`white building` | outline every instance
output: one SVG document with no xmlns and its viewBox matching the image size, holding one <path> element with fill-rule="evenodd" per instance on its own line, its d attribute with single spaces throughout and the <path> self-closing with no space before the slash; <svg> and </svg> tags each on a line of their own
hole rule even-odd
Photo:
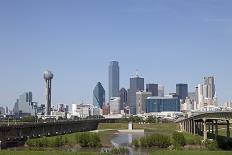
<svg viewBox="0 0 232 155">
<path fill-rule="evenodd" d="M 147 97 L 151 97 L 152 95 L 152 93 L 151 92 L 147 92 L 139 91 L 140 92 L 136 92 L 136 114 L 141 114 L 146 113 L 146 101 Z"/>
<path fill-rule="evenodd" d="M 66 118 L 66 113 L 65 112 L 55 111 L 51 111 L 51 116 L 53 116 L 58 120 L 60 118 Z"/>
<path fill-rule="evenodd" d="M 158 85 L 158 96 L 160 97 L 164 97 L 164 91 L 165 87 L 161 85 Z"/>
<path fill-rule="evenodd" d="M 111 97 L 110 100 L 110 114 L 120 114 L 120 97 Z"/>
<path fill-rule="evenodd" d="M 196 104 L 197 109 L 204 109 L 204 107 L 215 106 L 217 106 L 218 105 L 217 100 L 216 92 L 215 90 L 214 77 L 204 77 L 204 84 L 199 84 L 197 88 L 198 89 L 197 92 L 198 92 L 197 97 L 197 106 Z"/>
<path fill-rule="evenodd" d="M 193 110 L 194 110 L 194 105 L 195 101 L 194 100 L 189 98 L 188 96 L 185 100 L 186 101 L 182 104 L 181 105 L 181 111 L 183 112 L 187 112 Z"/>
<path fill-rule="evenodd" d="M 85 118 L 91 115 L 91 110 L 92 112 L 91 108 L 92 109 L 91 105 L 87 104 L 78 104 L 80 105 L 76 104 L 72 104 L 72 110 L 71 114 L 72 116 L 76 116 L 80 118 Z"/>
</svg>

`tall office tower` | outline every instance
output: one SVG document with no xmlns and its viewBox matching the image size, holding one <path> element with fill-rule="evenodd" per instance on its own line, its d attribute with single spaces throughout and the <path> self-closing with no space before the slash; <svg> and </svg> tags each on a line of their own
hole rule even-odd
<svg viewBox="0 0 232 155">
<path fill-rule="evenodd" d="M 35 112 L 32 100 L 32 92 L 26 92 L 22 94 L 21 94 L 17 100 L 14 107 L 14 110 L 13 110 L 15 114 L 30 115 L 34 115 Z"/>
<path fill-rule="evenodd" d="M 146 100 L 147 98 L 152 96 L 152 92 L 148 92 L 138 91 L 140 92 L 136 92 L 136 114 L 142 114 L 146 113 Z"/>
<path fill-rule="evenodd" d="M 93 91 L 93 105 L 102 109 L 103 106 L 105 102 L 105 91 L 101 83 L 99 82 L 98 82 Z"/>
<path fill-rule="evenodd" d="M 217 99 L 215 90 L 214 77 L 210 76 L 212 77 L 204 77 L 204 84 L 199 84 L 198 87 L 198 109 L 200 109 L 204 108 L 208 106 L 216 106 L 217 104 Z"/>
<path fill-rule="evenodd" d="M 158 85 L 158 96 L 160 97 L 164 97 L 164 86 L 160 85 Z"/>
<path fill-rule="evenodd" d="M 210 76 L 212 77 L 204 77 L 204 84 L 207 88 L 205 89 L 207 89 L 206 96 L 204 97 L 212 99 L 215 97 L 215 90 L 214 77 Z"/>
<path fill-rule="evenodd" d="M 110 98 L 113 97 L 119 97 L 119 63 L 116 61 L 111 61 L 109 67 L 109 100 L 110 102 Z"/>
<path fill-rule="evenodd" d="M 47 115 L 51 115 L 51 80 L 53 79 L 53 75 L 51 71 L 46 70 L 44 73 L 44 77 L 46 84 L 46 106 L 45 104 L 46 109 L 45 114 Z"/>
<path fill-rule="evenodd" d="M 121 88 L 120 91 L 120 110 L 124 110 L 125 107 L 128 106 L 128 101 L 127 103 L 128 97 L 127 90 L 125 88 Z"/>
<path fill-rule="evenodd" d="M 183 84 L 179 83 L 181 84 L 176 84 L 176 94 L 178 95 L 179 99 L 183 100 L 187 99 L 185 98 L 188 97 L 188 85 L 187 84 Z"/>
<path fill-rule="evenodd" d="M 136 114 L 136 92 L 141 91 L 145 90 L 144 89 L 144 78 L 140 77 L 136 72 L 136 75 L 130 78 L 130 88 L 128 92 L 128 101 L 130 108 L 130 113 L 132 114 Z"/>
<path fill-rule="evenodd" d="M 199 106 L 199 94 L 198 89 L 199 91 L 198 86 L 195 87 L 195 92 L 196 96 L 194 104 L 194 110 L 197 110 Z"/>
<path fill-rule="evenodd" d="M 146 84 L 146 92 L 151 92 L 152 94 L 152 96 L 158 96 L 158 84 Z"/>
</svg>

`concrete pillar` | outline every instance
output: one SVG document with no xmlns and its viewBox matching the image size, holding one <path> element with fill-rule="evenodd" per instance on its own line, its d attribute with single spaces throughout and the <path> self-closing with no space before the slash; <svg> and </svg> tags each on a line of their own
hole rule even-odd
<svg viewBox="0 0 232 155">
<path fill-rule="evenodd" d="M 207 125 L 206 120 L 207 119 L 203 118 L 203 124 L 204 128 L 203 133 L 204 141 L 207 140 Z"/>
<path fill-rule="evenodd" d="M 229 120 L 226 120 L 227 124 L 227 138 L 230 138 L 230 124 Z"/>
<path fill-rule="evenodd" d="M 218 120 L 215 120 L 215 141 L 217 139 L 218 133 Z"/>
<path fill-rule="evenodd" d="M 214 119 L 212 122 L 212 134 L 214 134 Z"/>
<path fill-rule="evenodd" d="M 196 135 L 196 123 L 193 119 L 193 134 Z"/>
<path fill-rule="evenodd" d="M 211 128 L 210 127 L 211 125 L 209 121 L 207 127 L 208 125 L 208 132 L 210 133 Z"/>
</svg>

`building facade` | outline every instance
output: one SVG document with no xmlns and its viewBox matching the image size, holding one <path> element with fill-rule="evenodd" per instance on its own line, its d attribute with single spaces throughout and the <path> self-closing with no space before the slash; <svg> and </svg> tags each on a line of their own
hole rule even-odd
<svg viewBox="0 0 232 155">
<path fill-rule="evenodd" d="M 146 92 L 138 91 L 140 92 L 136 92 L 136 114 L 142 114 L 146 113 L 146 100 L 147 98 L 152 96 L 152 92 Z"/>
<path fill-rule="evenodd" d="M 152 94 L 152 96 L 158 96 L 158 84 L 146 84 L 146 92 L 151 92 Z"/>
<path fill-rule="evenodd" d="M 110 114 L 120 114 L 120 97 L 111 97 L 110 102 Z"/>
<path fill-rule="evenodd" d="M 102 108 L 105 103 L 105 90 L 100 82 L 98 82 L 93 91 L 93 104 L 94 106 L 102 109 Z"/>
<path fill-rule="evenodd" d="M 184 84 L 180 83 L 178 84 L 176 84 L 176 93 L 179 97 L 179 99 L 183 100 L 187 99 L 185 98 L 188 97 L 188 84 Z"/>
<path fill-rule="evenodd" d="M 204 77 L 204 84 L 199 84 L 197 88 L 197 109 L 202 110 L 200 109 L 205 109 L 205 107 L 210 106 L 217 106 L 217 98 L 215 90 L 214 77 L 210 76 L 212 77 Z"/>
<path fill-rule="evenodd" d="M 111 97 L 119 97 L 119 63 L 116 61 L 111 61 L 109 67 L 109 101 Z"/>
<path fill-rule="evenodd" d="M 178 97 L 166 96 L 164 97 L 148 97 L 146 101 L 146 112 L 148 113 L 153 112 L 157 112 L 174 111 L 180 111 L 180 102 Z"/>
<path fill-rule="evenodd" d="M 21 94 L 17 100 L 14 107 L 14 113 L 18 115 L 35 115 L 35 111 L 33 103 L 33 99 L 32 92 L 26 92 L 22 94 Z"/>
<path fill-rule="evenodd" d="M 164 97 L 164 93 L 165 95 L 164 91 L 165 87 L 161 85 L 158 85 L 158 96 L 160 97 Z"/>
<path fill-rule="evenodd" d="M 128 106 L 128 93 L 126 89 L 125 88 L 121 88 L 120 91 L 120 110 L 124 110 L 124 108 Z"/>
<path fill-rule="evenodd" d="M 128 101 L 130 108 L 130 114 L 136 114 L 136 92 L 140 91 L 144 91 L 144 78 L 143 78 L 138 75 L 135 76 L 130 78 L 130 89 L 128 91 Z"/>
</svg>

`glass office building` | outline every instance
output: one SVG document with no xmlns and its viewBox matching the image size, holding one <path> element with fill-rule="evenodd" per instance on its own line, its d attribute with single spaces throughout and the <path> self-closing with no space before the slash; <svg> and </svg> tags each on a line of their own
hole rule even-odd
<svg viewBox="0 0 232 155">
<path fill-rule="evenodd" d="M 119 97 L 119 62 L 115 61 L 111 61 L 109 67 L 109 100 L 110 102 L 110 98 L 113 97 Z"/>
<path fill-rule="evenodd" d="M 156 112 L 173 111 L 180 111 L 180 102 L 178 98 L 179 97 L 175 97 L 169 96 L 167 97 L 148 97 L 146 101 L 146 112 L 148 113 L 152 112 Z"/>
<path fill-rule="evenodd" d="M 93 91 L 93 104 L 94 106 L 102 108 L 105 102 L 105 91 L 101 83 L 99 82 L 98 82 Z"/>
</svg>

